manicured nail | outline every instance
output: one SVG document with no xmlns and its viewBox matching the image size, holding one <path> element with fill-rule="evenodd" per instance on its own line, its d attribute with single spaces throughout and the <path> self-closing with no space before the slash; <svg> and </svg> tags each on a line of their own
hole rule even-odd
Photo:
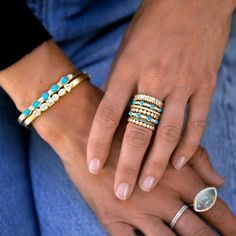
<svg viewBox="0 0 236 236">
<path fill-rule="evenodd" d="M 182 168 L 186 163 L 187 162 L 187 158 L 185 156 L 181 156 L 176 162 L 174 165 L 174 166 L 177 170 Z"/>
<path fill-rule="evenodd" d="M 125 183 L 120 183 L 117 187 L 116 194 L 117 198 L 119 198 L 121 200 L 126 200 L 128 198 L 130 189 L 129 184 Z"/>
<path fill-rule="evenodd" d="M 144 180 L 141 187 L 142 189 L 143 190 L 148 192 L 152 190 L 154 186 L 155 182 L 155 178 L 152 176 L 146 176 Z"/>
<path fill-rule="evenodd" d="M 89 169 L 90 173 L 97 174 L 100 168 L 100 160 L 98 159 L 92 159 L 89 164 Z"/>
</svg>

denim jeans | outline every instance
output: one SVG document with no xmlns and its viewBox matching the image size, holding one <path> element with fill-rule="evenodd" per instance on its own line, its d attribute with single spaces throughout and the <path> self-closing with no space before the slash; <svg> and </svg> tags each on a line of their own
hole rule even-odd
<svg viewBox="0 0 236 236">
<path fill-rule="evenodd" d="M 32 236 L 36 235 L 55 236 L 76 236 L 80 235 L 99 236 L 107 234 L 89 207 L 74 186 L 67 175 L 59 158 L 49 145 L 42 140 L 34 130 L 27 130 L 19 126 L 16 120 L 19 113 L 11 100 L 4 91 L 0 90 L 0 236 Z M 106 81 L 111 63 L 118 47 L 124 31 L 140 2 L 139 0 L 101 0 L 97 1 L 93 0 L 28 0 L 29 5 L 37 16 L 54 37 L 55 40 L 78 68 L 84 69 L 92 75 L 94 84 L 100 86 Z M 219 73 L 217 87 L 209 115 L 207 127 L 201 144 L 208 150 L 211 160 L 218 172 L 225 177 L 225 185 L 220 191 L 220 195 L 229 205 L 236 215 L 236 102 L 236 16 L 235 14 L 232 26 L 230 37 Z"/>
</svg>

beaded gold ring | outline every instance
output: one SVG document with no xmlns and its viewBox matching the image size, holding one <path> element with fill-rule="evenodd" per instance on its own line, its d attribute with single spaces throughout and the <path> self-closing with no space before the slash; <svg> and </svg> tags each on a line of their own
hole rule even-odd
<svg viewBox="0 0 236 236">
<path fill-rule="evenodd" d="M 159 113 L 160 113 L 162 112 L 162 108 L 159 107 L 153 104 L 147 103 L 143 101 L 137 101 L 133 100 L 132 105 L 139 106 L 144 107 L 142 108 L 146 107 L 144 108 L 149 108 L 149 109 L 157 111 Z"/>
<path fill-rule="evenodd" d="M 155 125 L 159 124 L 159 120 L 158 119 L 154 119 L 150 116 L 145 115 L 138 113 L 137 113 L 130 111 L 129 113 L 130 117 L 137 117 L 139 120 L 139 118 L 147 120 L 149 122 L 153 123 Z"/>
<path fill-rule="evenodd" d="M 153 97 L 146 95 L 141 94 L 137 94 L 137 96 L 136 94 L 134 98 L 135 102 L 137 100 L 148 102 L 157 106 L 161 108 L 162 108 L 164 104 L 163 103 L 162 101 L 154 97 Z"/>
<path fill-rule="evenodd" d="M 148 123 L 142 120 L 138 119 L 135 117 L 129 117 L 128 120 L 128 122 L 138 125 L 151 130 L 153 131 L 155 130 L 155 126 L 150 123 Z"/>
<path fill-rule="evenodd" d="M 131 105 L 131 109 L 138 111 L 142 112 L 141 111 L 145 114 L 150 115 L 154 115 L 158 117 L 162 116 L 161 115 L 161 113 L 157 112 L 147 108 L 136 105 Z"/>
</svg>

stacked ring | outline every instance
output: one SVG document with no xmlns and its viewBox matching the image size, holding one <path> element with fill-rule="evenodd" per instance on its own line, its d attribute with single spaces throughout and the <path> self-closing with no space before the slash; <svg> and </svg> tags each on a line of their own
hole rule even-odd
<svg viewBox="0 0 236 236">
<path fill-rule="evenodd" d="M 131 107 L 130 106 L 129 117 L 128 122 L 147 128 L 151 130 L 155 130 L 155 126 L 159 124 L 159 120 L 162 112 L 163 110 L 163 104 L 159 99 L 146 95 L 135 95 L 134 99 L 133 99 Z"/>
</svg>

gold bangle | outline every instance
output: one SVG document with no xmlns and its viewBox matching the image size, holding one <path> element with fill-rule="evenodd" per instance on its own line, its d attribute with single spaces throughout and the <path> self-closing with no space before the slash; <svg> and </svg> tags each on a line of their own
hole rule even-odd
<svg viewBox="0 0 236 236">
<path fill-rule="evenodd" d="M 81 74 L 73 79 L 70 83 L 68 83 L 58 90 L 58 92 L 53 94 L 51 97 L 42 104 L 41 104 L 40 108 L 35 109 L 30 116 L 25 119 L 23 123 L 24 126 L 27 127 L 38 117 L 45 111 L 50 107 L 54 105 L 58 100 L 59 102 L 60 97 L 64 96 L 66 93 L 66 92 L 68 93 L 75 87 L 83 81 L 91 78 L 86 74 Z M 62 91 L 64 92 L 61 92 Z"/>
<path fill-rule="evenodd" d="M 76 71 L 75 73 L 69 74 L 65 76 L 61 77 L 58 83 L 53 85 L 52 86 L 48 91 L 43 93 L 40 98 L 39 98 L 32 103 L 28 108 L 24 110 L 18 118 L 18 122 L 21 124 L 24 120 L 32 114 L 34 110 L 35 110 L 42 105 L 41 104 L 45 102 L 49 97 L 55 93 L 63 86 L 68 83 L 72 80 L 79 75 L 83 73 L 84 72 Z"/>
</svg>

